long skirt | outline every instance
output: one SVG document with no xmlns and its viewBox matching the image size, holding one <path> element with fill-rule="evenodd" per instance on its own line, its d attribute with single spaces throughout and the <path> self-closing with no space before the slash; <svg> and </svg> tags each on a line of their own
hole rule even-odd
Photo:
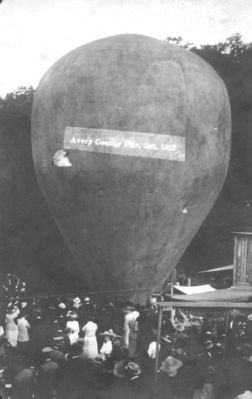
<svg viewBox="0 0 252 399">
<path fill-rule="evenodd" d="M 128 352 L 128 357 L 133 359 L 136 355 L 137 343 L 137 338 L 135 337 L 131 337 L 131 335 L 129 335 L 129 339 Z"/>
<path fill-rule="evenodd" d="M 92 359 L 98 356 L 98 348 L 96 336 L 91 336 L 93 337 L 84 337 L 83 344 L 83 348 L 82 357 L 88 359 Z"/>
<path fill-rule="evenodd" d="M 16 347 L 17 346 L 18 330 L 19 329 L 13 330 L 15 329 L 6 329 L 6 334 L 8 341 L 12 347 Z"/>
</svg>

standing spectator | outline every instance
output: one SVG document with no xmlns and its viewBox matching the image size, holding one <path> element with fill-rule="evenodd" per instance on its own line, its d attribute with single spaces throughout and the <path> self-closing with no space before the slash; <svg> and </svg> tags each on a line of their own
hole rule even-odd
<svg viewBox="0 0 252 399">
<path fill-rule="evenodd" d="M 94 321 L 94 317 L 90 316 L 88 322 L 83 326 L 82 331 L 84 332 L 83 347 L 82 357 L 88 359 L 92 359 L 97 357 L 98 353 L 98 346 L 97 342 L 96 333 L 98 327 L 96 323 Z"/>
<path fill-rule="evenodd" d="M 137 340 L 138 336 L 139 326 L 138 320 L 139 316 L 140 315 L 138 311 L 134 311 L 131 313 L 131 317 L 128 324 L 129 324 L 129 341 L 128 352 L 128 356 L 130 359 L 134 359 L 136 355 Z"/>
<path fill-rule="evenodd" d="M 123 346 L 125 350 L 128 350 L 129 346 L 129 334 L 130 332 L 129 323 L 131 319 L 132 315 L 132 311 L 128 311 L 125 315 L 124 318 L 123 335 Z"/>
<path fill-rule="evenodd" d="M 79 338 L 80 327 L 79 326 L 78 317 L 77 313 L 73 311 L 69 311 L 67 315 L 67 319 L 66 328 L 68 332 L 70 341 L 70 345 L 72 345 L 78 342 Z"/>
<path fill-rule="evenodd" d="M 17 318 L 18 332 L 17 340 L 18 342 L 18 346 L 22 352 L 26 353 L 29 345 L 29 333 L 30 325 L 27 319 L 25 318 L 27 317 L 24 313 L 22 316 L 22 313 L 18 319 Z"/>
<path fill-rule="evenodd" d="M 18 330 L 18 326 L 16 322 L 16 319 L 20 312 L 17 306 L 15 306 L 11 305 L 7 311 L 6 318 L 6 336 L 8 341 L 12 347 L 16 347 L 17 345 Z"/>
</svg>

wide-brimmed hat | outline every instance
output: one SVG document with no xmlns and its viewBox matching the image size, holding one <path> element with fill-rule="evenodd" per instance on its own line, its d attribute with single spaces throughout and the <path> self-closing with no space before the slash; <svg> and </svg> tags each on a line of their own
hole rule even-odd
<svg viewBox="0 0 252 399">
<path fill-rule="evenodd" d="M 160 369 L 162 371 L 167 373 L 172 377 L 177 375 L 177 370 L 183 366 L 183 362 L 180 360 L 172 356 L 168 356 L 162 363 Z"/>
<path fill-rule="evenodd" d="M 168 343 L 172 343 L 172 341 L 171 337 L 167 334 L 165 336 L 161 336 L 161 339 L 166 342 Z"/>
<path fill-rule="evenodd" d="M 50 353 L 52 350 L 52 348 L 50 347 L 45 347 L 41 349 L 41 352 L 46 353 Z"/>
<path fill-rule="evenodd" d="M 66 304 L 64 302 L 60 302 L 58 305 L 59 308 L 63 310 L 64 309 L 66 309 Z"/>
<path fill-rule="evenodd" d="M 99 335 L 104 336 L 108 336 L 114 338 L 120 338 L 122 337 L 114 333 L 112 329 L 107 330 L 109 331 L 105 331 L 101 333 L 99 333 Z"/>
<path fill-rule="evenodd" d="M 128 373 L 132 375 L 140 375 L 141 373 L 141 369 L 139 365 L 137 363 L 133 362 L 129 362 L 128 364 L 124 366 L 124 370 Z"/>
<path fill-rule="evenodd" d="M 54 339 L 52 340 L 56 341 L 60 341 L 64 340 L 64 336 L 56 336 L 52 338 Z"/>
</svg>

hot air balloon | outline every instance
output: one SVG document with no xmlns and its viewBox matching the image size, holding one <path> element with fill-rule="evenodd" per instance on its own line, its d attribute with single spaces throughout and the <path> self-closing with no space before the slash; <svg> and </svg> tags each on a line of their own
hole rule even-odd
<svg viewBox="0 0 252 399">
<path fill-rule="evenodd" d="M 76 270 L 82 274 L 84 284 L 91 290 L 129 293 L 130 298 L 142 303 L 154 287 L 160 287 L 169 276 L 215 202 L 225 179 L 229 161 L 231 121 L 228 95 L 223 82 L 211 66 L 190 51 L 146 36 L 126 34 L 98 40 L 75 49 L 56 62 L 43 77 L 37 88 L 32 111 L 32 144 L 34 164 L 39 184 L 60 231 L 76 261 Z"/>
</svg>

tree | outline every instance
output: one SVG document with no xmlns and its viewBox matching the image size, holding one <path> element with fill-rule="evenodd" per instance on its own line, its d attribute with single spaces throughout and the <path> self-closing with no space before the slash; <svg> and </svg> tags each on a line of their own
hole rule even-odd
<svg viewBox="0 0 252 399">
<path fill-rule="evenodd" d="M 24 127 L 30 127 L 31 110 L 33 98 L 35 91 L 32 86 L 28 87 L 18 87 L 18 89 L 6 95 L 4 99 L 0 97 L 0 120 L 3 122 L 13 121 L 17 121 Z"/>
<path fill-rule="evenodd" d="M 183 48 L 190 49 L 193 45 L 192 43 L 188 42 L 184 42 L 181 36 L 175 37 L 168 36 L 164 41 L 167 43 L 172 44 L 183 47 Z"/>
</svg>

